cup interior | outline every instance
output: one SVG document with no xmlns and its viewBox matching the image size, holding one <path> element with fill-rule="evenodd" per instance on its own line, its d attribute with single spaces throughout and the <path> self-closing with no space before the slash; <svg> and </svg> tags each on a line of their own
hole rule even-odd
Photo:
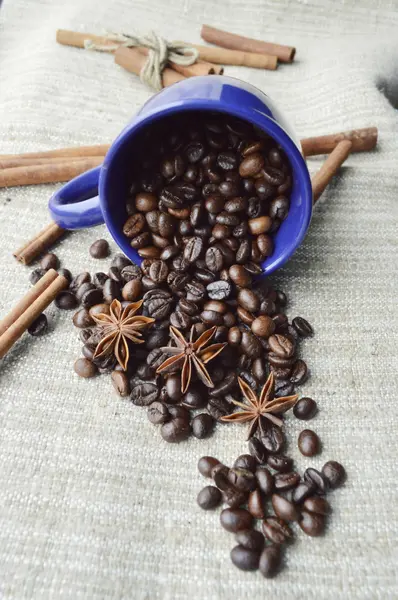
<svg viewBox="0 0 398 600">
<path fill-rule="evenodd" d="M 147 157 L 149 162 L 158 151 L 161 144 L 167 143 L 167 139 L 162 138 L 162 131 L 171 119 L 176 120 L 193 119 L 197 112 L 211 112 L 213 117 L 219 114 L 225 117 L 226 111 L 216 110 L 212 107 L 199 109 L 177 106 L 134 123 L 119 136 L 107 156 L 101 173 L 100 186 L 101 206 L 105 221 L 113 238 L 129 259 L 136 264 L 141 264 L 142 260 L 136 249 L 131 247 L 129 241 L 123 233 L 123 226 L 127 218 L 126 203 L 133 179 L 143 177 L 139 169 Z M 274 253 L 262 263 L 263 274 L 269 274 L 286 262 L 301 243 L 309 226 L 312 210 L 312 190 L 308 170 L 300 151 L 293 140 L 275 121 L 263 113 L 245 114 L 243 109 L 233 114 L 274 138 L 283 150 L 290 163 L 292 175 L 292 187 L 289 193 L 290 207 L 288 215 L 276 233 L 272 234 L 274 242 Z M 229 109 L 227 114 L 232 115 Z"/>
</svg>

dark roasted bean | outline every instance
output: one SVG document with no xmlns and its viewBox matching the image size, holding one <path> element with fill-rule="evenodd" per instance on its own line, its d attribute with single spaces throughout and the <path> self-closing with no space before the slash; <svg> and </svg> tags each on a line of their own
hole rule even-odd
<svg viewBox="0 0 398 600">
<path fill-rule="evenodd" d="M 46 331 L 48 327 L 48 323 L 46 315 L 42 312 L 30 325 L 27 330 L 28 330 L 28 333 L 34 337 L 40 336 L 41 335 Z"/>
<path fill-rule="evenodd" d="M 265 496 L 270 496 L 274 489 L 274 477 L 266 467 L 258 467 L 256 470 L 256 477 L 258 486 Z"/>
<path fill-rule="evenodd" d="M 202 489 L 199 493 L 197 497 L 197 502 L 200 507 L 205 510 L 210 510 L 217 507 L 221 503 L 222 495 L 219 489 L 213 486 L 207 486 Z"/>
<path fill-rule="evenodd" d="M 331 508 L 329 504 L 326 499 L 316 496 L 307 498 L 304 502 L 304 508 L 309 512 L 318 514 L 322 515 L 326 515 L 331 512 Z"/>
<path fill-rule="evenodd" d="M 159 393 L 159 389 L 157 385 L 153 383 L 147 382 L 143 382 L 140 384 L 138 384 L 132 387 L 130 398 L 133 403 L 138 406 L 148 406 L 158 398 Z"/>
<path fill-rule="evenodd" d="M 304 456 L 311 457 L 319 453 L 320 451 L 320 442 L 319 438 L 315 432 L 311 430 L 307 429 L 302 431 L 299 435 L 298 442 L 298 447 L 300 451 Z"/>
<path fill-rule="evenodd" d="M 220 461 L 213 457 L 208 456 L 204 456 L 199 459 L 198 464 L 198 469 L 199 471 L 203 476 L 211 478 L 212 476 L 212 470 L 215 466 L 220 464 Z"/>
<path fill-rule="evenodd" d="M 210 414 L 216 421 L 220 421 L 222 417 L 227 415 L 232 412 L 232 407 L 230 403 L 223 398 L 219 397 L 214 397 L 209 400 L 208 406 L 208 410 Z"/>
<path fill-rule="evenodd" d="M 263 521 L 262 526 L 263 532 L 266 537 L 272 542 L 279 545 L 282 544 L 293 537 L 293 534 L 288 524 L 283 520 L 277 517 L 268 517 Z"/>
<path fill-rule="evenodd" d="M 304 481 L 310 483 L 314 484 L 318 493 L 323 494 L 327 492 L 329 486 L 329 482 L 325 475 L 317 470 L 313 468 L 307 468 L 304 474 Z"/>
<path fill-rule="evenodd" d="M 266 578 L 271 578 L 275 576 L 278 572 L 280 568 L 282 560 L 282 553 L 280 547 L 276 545 L 268 545 L 262 552 L 260 558 L 259 565 L 259 569 L 262 575 Z"/>
<path fill-rule="evenodd" d="M 185 419 L 177 417 L 165 423 L 161 427 L 161 435 L 163 439 L 167 442 L 172 443 L 178 443 L 188 438 L 190 434 L 190 425 Z"/>
<path fill-rule="evenodd" d="M 90 255 L 94 258 L 100 259 L 105 258 L 109 255 L 110 251 L 109 244 L 106 239 L 100 239 L 96 241 L 90 246 L 89 251 Z"/>
<path fill-rule="evenodd" d="M 301 514 L 301 519 L 299 520 L 299 524 L 302 530 L 308 535 L 312 537 L 316 537 L 322 535 L 324 532 L 326 522 L 325 518 L 322 514 L 318 514 L 303 510 Z"/>
<path fill-rule="evenodd" d="M 59 260 L 56 254 L 52 253 L 46 253 L 42 258 L 40 261 L 40 268 L 46 271 L 50 269 L 54 269 L 57 270 L 59 266 Z"/>
<path fill-rule="evenodd" d="M 265 510 L 264 501 L 262 493 L 258 488 L 250 493 L 248 501 L 248 510 L 253 517 L 257 519 L 263 519 L 265 516 Z"/>
<path fill-rule="evenodd" d="M 292 501 L 298 504 L 302 503 L 305 499 L 313 493 L 315 489 L 315 485 L 311 482 L 300 482 L 294 490 L 292 496 Z"/>
<path fill-rule="evenodd" d="M 285 473 L 291 470 L 293 462 L 292 458 L 282 455 L 269 455 L 267 459 L 267 465 L 277 471 L 281 473 Z"/>
<path fill-rule="evenodd" d="M 236 533 L 235 539 L 239 544 L 245 548 L 253 550 L 262 550 L 265 542 L 263 534 L 256 530 L 248 529 L 246 530 L 241 530 Z"/>
<path fill-rule="evenodd" d="M 257 462 L 261 464 L 265 462 L 267 458 L 267 454 L 265 449 L 263 445 L 259 439 L 255 437 L 252 437 L 249 441 L 249 450 L 250 454 L 256 458 Z"/>
<path fill-rule="evenodd" d="M 239 468 L 247 469 L 248 470 L 254 473 L 255 473 L 258 464 L 254 456 L 247 454 L 243 454 L 245 455 L 240 455 L 235 461 L 233 466 Z"/>
<path fill-rule="evenodd" d="M 120 371 L 113 371 L 111 376 L 112 384 L 117 393 L 122 397 L 127 397 L 130 393 L 130 386 L 129 381 L 127 376 L 124 372 Z"/>
<path fill-rule="evenodd" d="M 228 471 L 228 479 L 233 487 L 242 491 L 249 491 L 253 490 L 256 486 L 256 481 L 254 473 L 250 470 L 238 467 L 234 467 Z"/>
<path fill-rule="evenodd" d="M 284 445 L 285 437 L 280 427 L 270 424 L 267 428 L 265 432 L 261 436 L 261 440 L 265 448 L 268 452 L 272 454 L 276 454 L 280 453 Z"/>
<path fill-rule="evenodd" d="M 296 472 L 290 472 L 288 473 L 277 473 L 274 478 L 275 482 L 275 488 L 277 492 L 284 492 L 290 490 L 294 488 L 299 484 L 300 480 L 300 475 Z"/>
<path fill-rule="evenodd" d="M 257 570 L 259 566 L 260 557 L 260 553 L 258 550 L 248 549 L 241 545 L 237 545 L 232 549 L 230 554 L 232 563 L 238 568 L 244 571 L 250 571 Z"/>
<path fill-rule="evenodd" d="M 345 482 L 346 477 L 346 473 L 344 468 L 341 464 L 336 461 L 328 461 L 322 468 L 322 473 L 331 488 L 337 488 Z"/>
<path fill-rule="evenodd" d="M 277 494 L 273 494 L 271 499 L 273 508 L 277 516 L 282 519 L 286 521 L 295 521 L 299 520 L 300 513 L 295 504 L 291 502 L 282 496 Z"/>
<path fill-rule="evenodd" d="M 304 318 L 300 317 L 297 317 L 293 319 L 292 324 L 293 326 L 301 337 L 307 337 L 312 335 L 313 334 L 313 330 L 310 324 Z"/>
<path fill-rule="evenodd" d="M 212 433 L 214 426 L 214 420 L 212 416 L 206 413 L 202 413 L 195 416 L 191 423 L 192 433 L 196 438 L 201 439 L 208 437 Z"/>
<path fill-rule="evenodd" d="M 90 378 L 94 376 L 97 372 L 97 368 L 95 364 L 90 360 L 86 358 L 80 358 L 74 362 L 74 370 L 79 377 L 86 378 Z"/>
<path fill-rule="evenodd" d="M 295 405 L 293 409 L 293 412 L 296 418 L 303 420 L 308 420 L 314 417 L 317 411 L 317 404 L 312 398 L 304 397 L 299 400 Z"/>
<path fill-rule="evenodd" d="M 75 294 L 70 291 L 61 291 L 57 296 L 55 300 L 55 305 L 59 308 L 64 310 L 68 310 L 76 308 L 78 301 Z"/>
<path fill-rule="evenodd" d="M 250 528 L 252 524 L 252 517 L 249 512 L 243 509 L 238 508 L 234 509 L 229 508 L 223 510 L 220 515 L 220 521 L 222 526 L 228 531 L 235 533 L 240 530 L 242 530 Z"/>
</svg>

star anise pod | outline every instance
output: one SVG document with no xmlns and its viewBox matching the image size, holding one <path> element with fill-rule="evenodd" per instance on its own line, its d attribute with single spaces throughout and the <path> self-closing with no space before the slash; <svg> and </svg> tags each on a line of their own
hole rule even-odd
<svg viewBox="0 0 398 600">
<path fill-rule="evenodd" d="M 121 367 L 126 371 L 129 358 L 129 352 L 128 339 L 134 343 L 139 344 L 144 342 L 141 331 L 147 328 L 155 319 L 135 314 L 141 306 L 143 301 L 128 304 L 124 309 L 119 301 L 115 298 L 110 305 L 110 314 L 101 313 L 91 316 L 101 329 L 102 338 L 95 349 L 94 358 L 98 358 L 113 353 Z"/>
<path fill-rule="evenodd" d="M 239 385 L 247 404 L 242 403 L 234 400 L 232 401 L 235 405 L 239 406 L 242 410 L 220 418 L 224 421 L 232 421 L 244 423 L 249 421 L 250 425 L 247 439 L 250 439 L 257 429 L 259 425 L 261 430 L 262 419 L 266 418 L 279 427 L 283 426 L 283 421 L 275 415 L 284 413 L 294 406 L 297 400 L 298 395 L 274 398 L 274 374 L 271 372 L 258 397 L 245 381 L 238 377 L 238 381 Z"/>
<path fill-rule="evenodd" d="M 214 385 L 208 372 L 205 365 L 216 357 L 223 350 L 227 343 L 218 343 L 207 346 L 211 339 L 214 335 L 217 327 L 215 326 L 203 332 L 197 340 L 193 342 L 194 331 L 194 327 L 191 328 L 189 341 L 186 340 L 182 334 L 177 328 L 170 326 L 170 334 L 176 345 L 161 348 L 162 352 L 172 355 L 163 362 L 158 368 L 156 372 L 159 373 L 169 372 L 177 369 L 182 365 L 181 386 L 182 393 L 186 392 L 190 384 L 192 373 L 192 368 L 194 367 L 201 381 L 208 387 L 212 388 Z"/>
</svg>

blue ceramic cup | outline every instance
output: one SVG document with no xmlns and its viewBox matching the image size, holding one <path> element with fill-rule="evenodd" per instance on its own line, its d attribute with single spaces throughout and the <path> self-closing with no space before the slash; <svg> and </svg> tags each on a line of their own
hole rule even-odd
<svg viewBox="0 0 398 600">
<path fill-rule="evenodd" d="M 101 166 L 89 171 L 69 182 L 54 194 L 48 203 L 52 219 L 64 229 L 77 229 L 105 223 L 115 241 L 124 253 L 136 264 L 140 264 L 142 260 L 121 231 L 127 216 L 125 205 L 129 184 L 128 176 L 131 171 L 131 164 L 134 156 L 139 156 L 140 149 L 137 141 L 144 130 L 165 117 L 188 111 L 208 111 L 224 113 L 248 121 L 274 138 L 283 149 L 289 159 L 293 175 L 289 214 L 275 235 L 275 246 L 273 254 L 262 264 L 265 274 L 269 274 L 286 262 L 302 242 L 310 223 L 312 208 L 312 189 L 308 170 L 300 149 L 300 144 L 287 121 L 269 97 L 251 85 L 230 77 L 210 75 L 201 77 L 188 78 L 165 89 L 148 100 L 131 122 L 114 141 Z"/>
</svg>

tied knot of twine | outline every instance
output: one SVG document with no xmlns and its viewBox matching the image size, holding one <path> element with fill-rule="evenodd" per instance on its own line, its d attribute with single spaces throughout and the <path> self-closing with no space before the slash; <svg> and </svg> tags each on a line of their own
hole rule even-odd
<svg viewBox="0 0 398 600">
<path fill-rule="evenodd" d="M 149 50 L 147 59 L 140 73 L 140 79 L 150 87 L 157 91 L 162 90 L 162 73 L 168 62 L 172 62 L 180 65 L 187 66 L 191 65 L 197 61 L 198 55 L 198 50 L 181 42 L 169 42 L 154 32 L 145 35 L 141 36 L 113 33 L 107 33 L 104 37 L 108 40 L 115 43 L 114 45 L 108 44 L 104 45 L 98 44 L 90 40 L 85 40 L 84 45 L 85 49 L 107 52 L 114 52 L 120 45 L 128 48 L 137 47 L 144 47 Z"/>
</svg>

